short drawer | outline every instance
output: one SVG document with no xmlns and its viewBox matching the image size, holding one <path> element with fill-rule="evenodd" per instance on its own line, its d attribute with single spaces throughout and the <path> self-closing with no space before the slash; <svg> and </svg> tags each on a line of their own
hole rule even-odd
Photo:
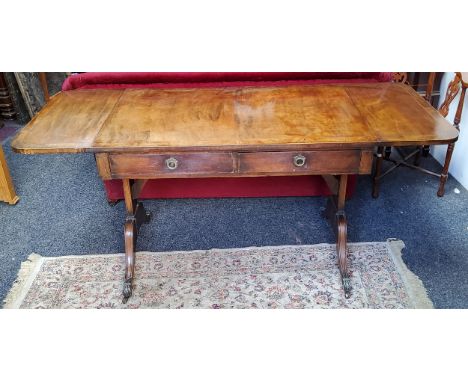
<svg viewBox="0 0 468 382">
<path fill-rule="evenodd" d="M 109 167 L 112 178 L 124 178 L 169 177 L 198 176 L 209 175 L 213 176 L 227 174 L 231 173 L 235 171 L 233 153 L 183 153 L 179 154 L 109 154 Z"/>
<path fill-rule="evenodd" d="M 339 174 L 354 173 L 361 173 L 361 150 L 344 150 L 340 151 L 315 151 L 293 152 L 261 152 L 239 153 L 239 173 L 250 174 L 292 174 L 296 173 L 313 174 L 320 174 L 335 173 Z"/>
</svg>

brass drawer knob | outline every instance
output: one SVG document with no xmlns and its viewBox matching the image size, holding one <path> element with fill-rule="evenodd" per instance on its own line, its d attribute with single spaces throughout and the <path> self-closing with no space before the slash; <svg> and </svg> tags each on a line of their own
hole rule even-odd
<svg viewBox="0 0 468 382">
<path fill-rule="evenodd" d="M 165 160 L 166 165 L 169 170 L 175 170 L 178 166 L 178 160 L 175 158 L 172 157 Z"/>
<path fill-rule="evenodd" d="M 301 167 L 305 165 L 306 161 L 306 157 L 302 155 L 295 155 L 293 159 L 293 162 L 296 167 Z"/>
</svg>

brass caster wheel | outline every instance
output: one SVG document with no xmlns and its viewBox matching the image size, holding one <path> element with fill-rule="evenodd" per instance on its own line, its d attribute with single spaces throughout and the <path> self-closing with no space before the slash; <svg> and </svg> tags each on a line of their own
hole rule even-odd
<svg viewBox="0 0 468 382">
<path fill-rule="evenodd" d="M 130 279 L 131 280 L 126 280 L 124 283 L 123 292 L 123 296 L 122 303 L 125 304 L 131 296 L 132 294 L 132 280 Z"/>
<path fill-rule="evenodd" d="M 386 147 L 384 153 L 384 158 L 388 160 L 390 157 L 392 150 L 392 148 L 390 147 Z"/>
<path fill-rule="evenodd" d="M 345 277 L 342 279 L 345 296 L 346 299 L 350 298 L 351 294 L 351 282 L 349 277 Z"/>
<path fill-rule="evenodd" d="M 148 212 L 145 212 L 144 222 L 147 223 L 149 223 L 152 217 L 152 216 L 151 212 L 147 211 Z"/>
<path fill-rule="evenodd" d="M 430 152 L 430 147 L 428 146 L 424 146 L 422 150 L 422 156 L 424 157 L 428 157 Z"/>
<path fill-rule="evenodd" d="M 379 190 L 375 188 L 374 188 L 372 192 L 372 197 L 373 199 L 377 199 L 379 196 Z"/>
</svg>

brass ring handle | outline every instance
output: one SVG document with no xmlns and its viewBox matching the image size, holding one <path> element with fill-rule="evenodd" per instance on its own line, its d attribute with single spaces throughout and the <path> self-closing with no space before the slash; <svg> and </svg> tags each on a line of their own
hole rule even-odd
<svg viewBox="0 0 468 382">
<path fill-rule="evenodd" d="M 305 165 L 306 161 L 306 157 L 302 155 L 295 155 L 293 159 L 293 162 L 296 167 L 303 167 Z"/>
<path fill-rule="evenodd" d="M 172 157 L 165 160 L 166 165 L 169 170 L 175 170 L 178 166 L 178 160 L 175 158 Z"/>
</svg>

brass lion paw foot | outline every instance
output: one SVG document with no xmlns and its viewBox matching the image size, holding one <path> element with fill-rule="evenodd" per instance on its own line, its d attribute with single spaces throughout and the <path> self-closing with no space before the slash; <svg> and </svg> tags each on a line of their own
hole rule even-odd
<svg viewBox="0 0 468 382">
<path fill-rule="evenodd" d="M 122 303 L 125 304 L 131 296 L 132 294 L 132 280 L 130 279 L 131 280 L 126 280 L 124 283 L 123 292 L 123 296 Z"/>
<path fill-rule="evenodd" d="M 350 298 L 351 294 L 351 282 L 349 277 L 343 277 L 342 281 L 345 295 L 345 298 Z"/>
</svg>

